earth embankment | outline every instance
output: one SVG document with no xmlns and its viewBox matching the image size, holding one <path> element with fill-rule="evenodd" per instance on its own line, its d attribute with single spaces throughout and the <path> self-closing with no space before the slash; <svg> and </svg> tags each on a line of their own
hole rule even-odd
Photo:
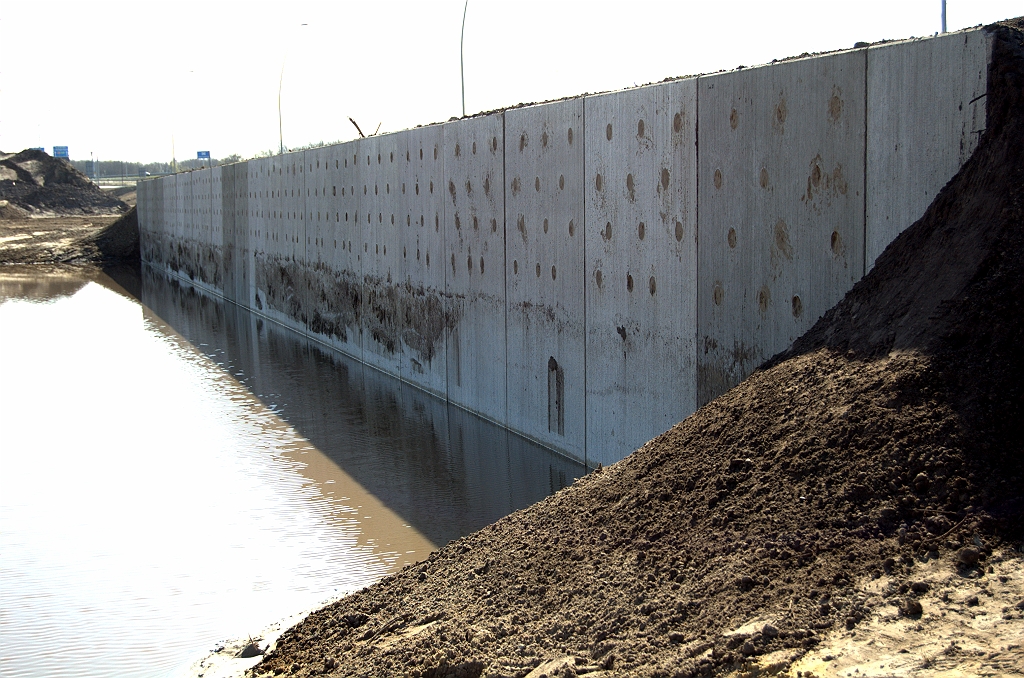
<svg viewBox="0 0 1024 678">
<path fill-rule="evenodd" d="M 45 215 L 75 214 L 118 215 L 128 211 L 128 206 L 116 197 L 105 192 L 68 163 L 35 149 L 28 149 L 10 155 L 0 152 L 0 199 L 32 214 Z"/>
<path fill-rule="evenodd" d="M 136 264 L 139 260 L 138 222 L 135 210 L 113 194 L 105 192 L 63 160 L 53 158 L 41 151 L 28 149 L 16 154 L 0 154 L 0 264 Z M 134 193 L 129 191 L 125 195 L 133 200 Z"/>
</svg>

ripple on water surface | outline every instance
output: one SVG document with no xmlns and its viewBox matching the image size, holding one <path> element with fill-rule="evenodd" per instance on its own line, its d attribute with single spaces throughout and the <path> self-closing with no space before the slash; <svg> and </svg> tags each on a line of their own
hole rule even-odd
<svg viewBox="0 0 1024 678">
<path fill-rule="evenodd" d="M 582 468 L 416 392 L 396 388 L 393 381 L 313 347 L 297 336 L 150 273 L 139 284 L 145 307 L 104 275 L 6 268 L 0 275 L 0 676 L 171 676 L 220 639 L 242 636 L 326 598 L 352 591 L 428 554 L 438 544 L 472 531 L 565 485 Z"/>
</svg>

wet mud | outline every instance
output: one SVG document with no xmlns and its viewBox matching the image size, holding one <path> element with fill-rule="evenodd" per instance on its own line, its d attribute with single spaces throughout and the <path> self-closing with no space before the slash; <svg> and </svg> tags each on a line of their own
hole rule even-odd
<svg viewBox="0 0 1024 678">
<path fill-rule="evenodd" d="M 20 214 L 14 218 L 0 218 L 0 264 L 60 264 L 106 266 L 139 264 L 139 233 L 135 207 L 122 216 L 102 215 L 58 215 L 27 217 Z"/>
</svg>

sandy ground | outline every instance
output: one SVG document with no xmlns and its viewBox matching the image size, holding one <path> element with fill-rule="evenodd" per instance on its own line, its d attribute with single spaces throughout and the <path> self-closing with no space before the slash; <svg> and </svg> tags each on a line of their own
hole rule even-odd
<svg viewBox="0 0 1024 678">
<path fill-rule="evenodd" d="M 246 671 L 255 666 L 262 660 L 263 653 L 274 649 L 282 633 L 299 623 L 311 613 L 336 601 L 331 599 L 316 607 L 293 614 L 264 628 L 256 636 L 226 640 L 218 644 L 206 654 L 189 666 L 187 670 L 177 675 L 176 678 L 240 678 L 245 675 Z"/>
<path fill-rule="evenodd" d="M 114 259 L 137 259 L 138 245 L 137 223 L 133 211 L 126 215 L 102 216 L 60 216 L 56 215 L 15 218 L 0 218 L 0 264 L 95 264 Z M 7 206 L 0 204 L 0 210 Z"/>
<path fill-rule="evenodd" d="M 90 257 L 90 253 L 84 245 L 92 235 L 115 222 L 119 216 L 63 216 L 46 218 L 29 218 L 13 220 L 0 220 L 0 261 L 7 263 L 67 263 Z"/>
<path fill-rule="evenodd" d="M 1011 550 L 996 551 L 985 566 L 964 568 L 953 554 L 937 559 L 926 558 L 915 568 L 914 581 L 908 586 L 888 574 L 855 582 L 863 602 L 871 601 L 874 612 L 853 629 L 839 628 L 823 636 L 813 650 L 789 649 L 766 654 L 725 675 L 734 678 L 754 678 L 758 676 L 781 676 L 809 678 L 892 677 L 949 678 L 1024 675 L 1024 554 Z M 254 644 L 262 653 L 274 650 L 281 635 L 316 610 L 306 610 L 273 624 L 254 637 L 222 642 L 178 678 L 241 678 L 263 660 L 261 655 L 244 658 L 239 656 L 247 645 Z M 615 674 L 584 658 L 564 655 L 547 658 L 527 674 L 527 678 L 567 675 L 566 668 L 577 675 L 601 676 Z M 784 614 L 751 619 L 722 635 L 740 644 L 770 628 L 784 626 Z M 409 640 L 429 629 L 436 621 L 406 629 L 396 641 Z M 906 599 L 918 600 L 922 612 L 907 615 Z M 697 656 L 711 658 L 713 647 Z"/>
<path fill-rule="evenodd" d="M 773 669 L 783 674 L 822 677 L 856 676 L 867 677 L 900 676 L 939 677 L 1024 675 L 1024 558 L 1016 551 L 999 551 L 983 567 L 963 569 L 953 557 L 926 560 L 916 568 L 912 588 L 900 594 L 900 583 L 887 576 L 862 582 L 858 588 L 878 602 L 874 612 L 854 629 L 838 629 L 825 636 L 817 647 L 801 656 L 783 652 L 775 656 L 765 655 L 732 676 L 772 675 Z M 921 605 L 921 613 L 907 615 L 906 593 Z"/>
</svg>

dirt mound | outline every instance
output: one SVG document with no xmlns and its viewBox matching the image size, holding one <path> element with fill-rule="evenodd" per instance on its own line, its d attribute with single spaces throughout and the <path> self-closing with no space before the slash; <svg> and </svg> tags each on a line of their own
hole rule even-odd
<svg viewBox="0 0 1024 678">
<path fill-rule="evenodd" d="M 129 211 L 115 222 L 98 233 L 95 237 L 95 243 L 101 257 L 101 261 L 110 262 L 132 263 L 140 261 L 139 238 L 139 231 L 136 207 L 131 207 Z"/>
<path fill-rule="evenodd" d="M 32 149 L 28 149 L 16 154 L 0 154 L 0 198 L 31 212 L 41 212 L 61 214 L 115 214 L 127 211 L 128 207 L 114 196 L 108 195 L 65 161 L 53 158 L 44 152 Z"/>
<path fill-rule="evenodd" d="M 107 191 L 108 195 L 117 198 L 130 207 L 136 206 L 137 194 L 137 187 L 132 185 L 114 188 Z"/>
<path fill-rule="evenodd" d="M 1019 541 L 1024 535 L 1024 390 L 1024 153 L 1024 41 L 1019 33 L 1002 28 L 990 74 L 990 118 L 979 149 L 918 222 L 890 246 L 867 277 L 789 351 L 619 464 L 590 474 L 558 494 L 442 549 L 423 561 L 312 615 L 287 633 L 252 673 L 273 675 L 552 676 L 603 675 L 682 676 L 795 672 L 819 645 L 841 639 L 851 647 L 884 621 L 920 634 L 974 622 L 989 597 L 1019 595 Z M 944 651 L 904 670 L 911 673 L 949 661 L 1001 673 L 1024 670 L 1019 642 L 1003 646 L 1005 663 L 994 652 L 967 656 L 954 639 Z M 1001 638 L 1021 637 L 1024 601 L 1011 600 L 1000 610 Z M 838 665 L 825 653 L 809 675 Z M 900 660 L 882 660 L 880 674 L 891 675 Z"/>
<path fill-rule="evenodd" d="M 11 204 L 6 200 L 0 200 L 0 221 L 5 220 L 17 220 L 29 218 L 29 214 L 26 210 Z"/>
</svg>

